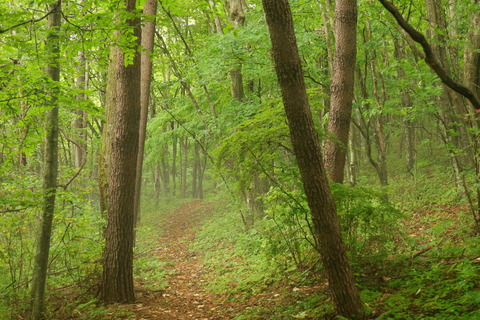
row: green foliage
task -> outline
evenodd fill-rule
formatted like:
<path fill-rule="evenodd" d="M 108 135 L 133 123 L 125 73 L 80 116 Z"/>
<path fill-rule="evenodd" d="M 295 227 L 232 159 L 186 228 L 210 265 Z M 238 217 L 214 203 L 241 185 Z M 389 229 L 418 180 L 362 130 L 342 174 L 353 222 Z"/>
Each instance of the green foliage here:
<path fill-rule="evenodd" d="M 289 135 L 288 128 L 284 119 L 283 111 L 277 103 L 274 107 L 260 109 L 248 119 L 246 119 L 236 127 L 232 129 L 232 133 L 228 138 L 224 139 L 222 144 L 218 149 L 216 158 L 218 159 L 217 165 L 224 168 L 241 184 L 247 184 L 256 176 L 265 172 L 271 172 L 272 163 L 279 160 L 279 154 L 284 154 L 289 147 Z"/>
<path fill-rule="evenodd" d="M 301 269 L 308 269 L 318 261 L 317 254 L 315 250 L 316 244 L 312 223 L 305 195 L 299 191 L 294 191 L 286 193 L 282 188 L 276 187 L 272 187 L 264 199 L 266 207 L 264 220 L 262 224 L 264 231 L 268 236 L 269 249 L 272 256 L 283 255 L 282 259 L 293 261 L 294 265 L 285 267 L 290 268 L 295 267 Z"/>
<path fill-rule="evenodd" d="M 302 290 L 292 290 L 293 294 L 285 290 L 281 289 L 277 292 L 281 292 L 274 295 L 274 297 L 269 300 L 275 300 L 275 296 L 278 296 L 277 301 L 267 309 L 260 306 L 248 307 L 239 315 L 233 318 L 235 320 L 247 320 L 254 319 L 259 320 L 264 319 L 279 320 L 302 319 L 330 319 L 334 313 L 333 306 L 329 303 L 325 302 L 329 299 L 322 293 L 303 292 Z M 281 299 L 283 295 L 285 298 Z M 295 287 L 294 289 L 299 289 Z"/>
<path fill-rule="evenodd" d="M 76 283 L 76 289 L 68 294 L 78 294 L 91 291 L 95 284 L 95 276 L 99 271 L 98 259 L 102 251 L 102 243 L 101 238 L 104 221 L 98 218 L 98 214 L 84 194 L 76 192 L 59 191 L 57 195 L 57 207 L 52 238 L 49 269 L 49 295 L 55 295 L 57 291 L 72 283 Z M 0 223 L 1 228 L 0 245 L 0 283 L 2 290 L 1 294 L 5 303 L 5 314 L 15 314 L 23 311 L 24 306 L 28 306 L 28 285 L 31 275 L 35 244 L 37 215 L 41 207 L 35 193 L 29 194 L 23 194 L 24 201 L 16 203 L 14 207 L 12 202 L 8 202 L 1 206 Z"/>
<path fill-rule="evenodd" d="M 264 249 L 267 245 L 267 240 L 255 228 L 243 233 L 243 224 L 239 213 L 231 210 L 223 210 L 217 212 L 204 224 L 197 235 L 196 240 L 192 248 L 198 252 L 205 252 L 204 263 L 211 272 L 212 278 L 208 280 L 208 289 L 212 291 L 232 295 L 237 298 L 244 297 L 263 291 L 269 284 L 280 276 L 281 270 L 275 260 Z"/>
<path fill-rule="evenodd" d="M 397 280 L 391 280 L 389 286 L 397 292 L 387 295 L 386 299 L 379 304 L 386 310 L 378 319 L 411 319 L 415 318 L 430 319 L 474 319 L 479 315 L 477 306 L 480 300 L 480 288 L 478 284 L 480 278 L 479 265 L 465 259 L 452 263 L 443 262 L 430 264 L 424 267 L 416 268 Z"/>
<path fill-rule="evenodd" d="M 386 199 L 385 196 L 363 187 L 352 187 L 342 184 L 332 184 L 331 187 L 336 204 L 342 227 L 344 238 L 347 243 L 354 262 L 367 261 L 372 258 L 381 259 L 386 257 L 391 252 L 394 247 L 394 237 L 398 230 L 398 222 L 402 215 L 400 211 L 395 208 L 393 204 Z"/>

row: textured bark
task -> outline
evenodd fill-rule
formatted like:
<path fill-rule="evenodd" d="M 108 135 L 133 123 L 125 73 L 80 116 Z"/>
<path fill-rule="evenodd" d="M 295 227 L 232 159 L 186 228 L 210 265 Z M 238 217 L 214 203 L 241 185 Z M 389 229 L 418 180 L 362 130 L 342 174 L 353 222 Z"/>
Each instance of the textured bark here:
<path fill-rule="evenodd" d="M 467 87 L 478 97 L 480 96 L 480 51 L 479 53 L 480 45 L 480 12 L 477 11 L 472 13 L 470 25 L 467 35 L 467 42 L 464 53 L 464 81 Z M 480 5 L 480 0 L 471 0 L 476 6 Z"/>
<path fill-rule="evenodd" d="M 112 134 L 112 128 L 115 121 L 114 117 L 116 104 L 116 71 L 117 51 L 113 46 L 110 50 L 109 61 L 109 65 L 107 75 L 107 81 L 105 103 L 105 123 L 102 128 L 102 139 L 99 157 L 99 172 L 98 177 L 100 200 L 100 206 L 101 214 L 103 215 L 107 213 L 108 196 L 108 163 L 107 158 L 110 153 L 109 141 Z"/>
<path fill-rule="evenodd" d="M 58 166 L 58 113 L 59 109 L 57 103 L 58 89 L 56 85 L 60 79 L 59 58 L 60 52 L 58 31 L 61 25 L 61 2 L 59 1 L 49 6 L 49 11 L 54 12 L 49 16 L 48 25 L 49 32 L 47 36 L 46 45 L 48 57 L 47 61 L 46 74 L 52 81 L 52 87 L 49 89 L 51 98 L 49 103 L 52 108 L 47 114 L 46 125 L 47 127 L 45 141 L 44 169 L 43 182 L 43 190 L 44 194 L 42 212 L 37 239 L 36 253 L 33 268 L 32 289 L 31 293 L 32 303 L 31 319 L 35 320 L 46 319 L 45 310 L 45 289 L 47 277 L 48 264 L 53 220 L 55 208 L 55 203 L 57 186 Z"/>
<path fill-rule="evenodd" d="M 335 10 L 335 24 L 334 28 L 335 42 L 335 47 L 330 94 L 330 109 L 328 121 L 328 131 L 332 137 L 326 141 L 325 148 L 325 165 L 329 178 L 338 183 L 343 183 L 344 177 L 344 170 L 346 158 L 353 99 L 356 52 L 357 0 L 337 0 Z"/>
<path fill-rule="evenodd" d="M 139 44 L 140 34 L 139 19 L 125 21 L 134 31 L 134 35 L 138 40 L 131 43 L 129 49 L 136 51 L 132 64 L 125 65 L 124 49 L 119 47 L 115 48 L 117 56 L 115 63 L 116 77 L 116 100 L 114 120 L 112 127 L 112 134 L 109 141 L 108 170 L 108 183 L 107 226 L 105 232 L 105 247 L 100 298 L 106 303 L 131 303 L 135 300 L 133 286 L 134 207 L 135 181 L 139 134 L 140 100 L 140 55 L 137 50 Z M 126 11 L 130 12 L 135 10 L 135 0 L 126 0 Z"/>
<path fill-rule="evenodd" d="M 140 217 L 140 206 L 144 152 L 146 133 L 148 111 L 150 96 L 150 91 L 152 75 L 152 64 L 151 55 L 153 52 L 155 29 L 155 19 L 144 22 L 142 30 L 141 44 L 144 50 L 141 53 L 141 77 L 140 88 L 141 92 L 140 97 L 140 107 L 139 142 L 137 160 L 135 188 L 135 212 L 134 210 L 135 222 L 137 223 Z M 146 0 L 144 7 L 144 14 L 150 16 L 155 16 L 157 9 L 157 0 Z"/>
<path fill-rule="evenodd" d="M 328 278 L 333 300 L 337 313 L 342 316 L 353 319 L 359 319 L 364 317 L 363 307 L 359 295 L 346 254 L 346 248 L 342 240 L 337 213 L 324 168 L 319 140 L 314 125 L 306 93 L 306 89 L 294 31 L 291 11 L 287 0 L 262 0 L 272 44 L 272 51 L 278 80 L 281 88 L 283 101 L 290 129 L 291 140 L 300 171 L 303 184 L 314 224 L 316 236 L 319 241 L 319 249 L 324 267 Z"/>

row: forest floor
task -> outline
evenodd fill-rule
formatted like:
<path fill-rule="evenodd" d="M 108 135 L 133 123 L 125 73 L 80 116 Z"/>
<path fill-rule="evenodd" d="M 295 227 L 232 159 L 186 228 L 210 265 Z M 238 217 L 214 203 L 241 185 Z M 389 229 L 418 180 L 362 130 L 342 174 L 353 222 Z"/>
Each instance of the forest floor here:
<path fill-rule="evenodd" d="M 209 290 L 210 280 L 218 276 L 218 271 L 209 266 L 208 252 L 203 252 L 194 245 L 202 237 L 201 229 L 214 218 L 212 214 L 222 206 L 217 202 L 197 200 L 184 203 L 145 223 L 150 230 L 145 251 L 140 253 L 148 263 L 143 265 L 156 279 L 136 274 L 135 278 L 136 304 L 110 306 L 101 319 L 171 320 L 282 319 L 312 319 L 310 311 L 297 312 L 303 308 L 307 310 L 318 307 L 323 319 L 333 319 L 333 313 L 324 305 L 332 305 L 327 296 L 327 288 L 324 277 L 320 276 L 313 281 L 301 284 L 292 279 L 282 279 L 273 283 L 268 283 L 255 292 L 234 294 L 228 287 L 237 285 L 235 279 L 222 290 Z M 367 297 L 372 320 L 408 297 L 412 299 L 407 309 L 400 308 L 390 311 L 389 315 L 409 318 L 407 310 L 420 298 L 420 289 L 411 291 L 410 287 L 421 288 L 425 299 L 420 301 L 421 306 L 431 300 L 430 295 L 436 296 L 447 290 L 450 298 L 441 298 L 442 308 L 446 306 L 458 308 L 458 314 L 468 314 L 474 310 L 470 303 L 463 303 L 460 299 L 463 293 L 440 284 L 462 281 L 476 288 L 477 273 L 472 271 L 476 266 L 463 245 L 463 237 L 457 228 L 466 223 L 458 217 L 467 209 L 462 205 L 425 207 L 400 222 L 401 231 L 395 235 L 397 249 L 405 253 L 400 257 L 393 256 L 381 263 L 382 267 L 366 265 L 358 280 L 368 293 L 373 291 L 376 296 Z M 450 314 L 432 313 L 440 320 Z M 212 246 L 213 252 L 226 244 L 219 243 Z M 417 313 L 427 312 L 420 307 L 416 307 Z M 215 259 L 221 260 L 223 256 L 215 254 Z M 466 295 L 478 291 L 468 289 Z M 406 286 L 402 287 L 401 281 L 406 281 Z M 222 261 L 226 266 L 229 261 Z M 243 273 L 235 276 L 244 277 Z"/>
<path fill-rule="evenodd" d="M 200 225 L 203 217 L 209 213 L 209 204 L 201 201 L 192 201 L 184 204 L 174 210 L 173 214 L 163 216 L 159 225 L 163 226 L 153 258 L 169 262 L 166 266 L 168 274 L 166 278 L 167 285 L 166 289 L 154 291 L 137 285 L 137 302 L 128 310 L 136 314 L 136 319 L 146 319 L 178 320 L 187 319 L 210 320 L 230 319 L 241 310 L 247 307 L 251 302 L 229 302 L 226 297 L 206 291 L 204 284 L 208 271 L 202 263 L 202 254 L 191 250 L 190 246 L 194 240 L 196 231 Z"/>

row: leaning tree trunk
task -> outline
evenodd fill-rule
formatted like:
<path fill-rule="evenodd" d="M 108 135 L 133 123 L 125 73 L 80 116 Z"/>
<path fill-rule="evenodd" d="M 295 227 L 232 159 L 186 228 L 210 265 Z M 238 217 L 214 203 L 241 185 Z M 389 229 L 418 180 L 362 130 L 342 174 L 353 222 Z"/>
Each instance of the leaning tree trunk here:
<path fill-rule="evenodd" d="M 125 58 L 125 48 L 119 47 L 115 48 L 117 56 L 115 63 L 116 95 L 115 116 L 109 143 L 108 168 L 108 187 L 107 224 L 105 232 L 105 246 L 102 282 L 100 288 L 100 299 L 107 303 L 130 303 L 135 300 L 133 286 L 134 207 L 135 181 L 139 134 L 140 98 L 140 55 L 137 50 L 141 36 L 139 19 L 129 19 L 125 23 L 134 30 L 135 41 L 131 38 L 129 48 L 135 52 L 132 62 L 126 65 Z M 135 0 L 126 0 L 126 11 L 131 12 L 135 10 Z M 128 37 L 128 32 L 119 36 Z"/>
<path fill-rule="evenodd" d="M 314 223 L 316 236 L 319 241 L 319 249 L 324 267 L 328 278 L 333 300 L 337 313 L 341 316 L 353 319 L 359 319 L 364 317 L 363 307 L 360 298 L 346 254 L 346 247 L 342 240 L 337 213 L 324 168 L 320 144 L 314 125 L 306 93 L 306 88 L 296 41 L 290 7 L 287 0 L 262 0 L 267 22 L 269 28 L 275 67 L 282 93 L 283 101 L 290 129 L 291 140 L 298 163 L 305 192 Z"/>
<path fill-rule="evenodd" d="M 45 310 L 45 293 L 51 237 L 56 195 L 58 170 L 58 105 L 57 98 L 59 90 L 57 84 L 60 80 L 59 57 L 60 53 L 59 42 L 59 31 L 61 24 L 61 0 L 49 6 L 51 13 L 48 19 L 48 29 L 49 31 L 46 42 L 47 53 L 48 55 L 46 72 L 48 77 L 52 80 L 51 86 L 48 90 L 51 98 L 49 103 L 52 108 L 47 114 L 45 148 L 43 187 L 44 196 L 40 228 L 38 234 L 36 252 L 33 269 L 32 289 L 31 294 L 32 300 L 31 319 L 35 320 L 46 319 Z"/>
<path fill-rule="evenodd" d="M 337 0 L 335 10 L 335 24 L 334 28 L 335 40 L 335 47 L 330 95 L 330 110 L 328 120 L 328 131 L 331 136 L 326 142 L 324 150 L 325 152 L 325 165 L 328 175 L 334 182 L 343 183 L 350 124 L 352 109 L 352 103 L 354 91 L 354 83 L 356 52 L 357 0 Z"/>

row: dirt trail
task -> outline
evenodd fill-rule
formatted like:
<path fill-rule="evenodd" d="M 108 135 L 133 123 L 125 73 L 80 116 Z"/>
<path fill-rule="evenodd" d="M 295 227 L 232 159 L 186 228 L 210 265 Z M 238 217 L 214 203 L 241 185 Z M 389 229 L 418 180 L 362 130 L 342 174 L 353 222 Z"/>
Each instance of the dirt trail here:
<path fill-rule="evenodd" d="M 137 302 L 132 311 L 136 314 L 136 319 L 183 320 L 183 319 L 216 320 L 231 319 L 233 311 L 239 307 L 223 301 L 222 297 L 206 292 L 202 285 L 203 281 L 202 276 L 206 272 L 202 263 L 202 257 L 190 251 L 189 247 L 195 236 L 195 228 L 199 225 L 200 217 L 208 212 L 208 204 L 201 201 L 193 201 L 185 204 L 176 209 L 174 213 L 165 217 L 161 225 L 165 227 L 163 233 L 158 241 L 157 256 L 161 261 L 169 261 L 173 262 L 168 267 L 171 273 L 166 279 L 169 285 L 165 290 L 154 292 L 142 289 L 137 295 Z"/>

